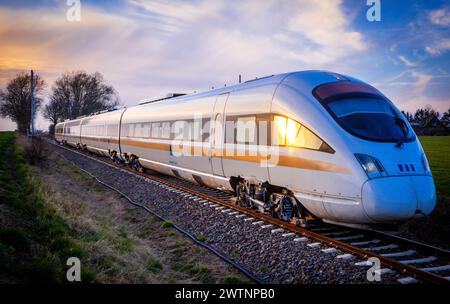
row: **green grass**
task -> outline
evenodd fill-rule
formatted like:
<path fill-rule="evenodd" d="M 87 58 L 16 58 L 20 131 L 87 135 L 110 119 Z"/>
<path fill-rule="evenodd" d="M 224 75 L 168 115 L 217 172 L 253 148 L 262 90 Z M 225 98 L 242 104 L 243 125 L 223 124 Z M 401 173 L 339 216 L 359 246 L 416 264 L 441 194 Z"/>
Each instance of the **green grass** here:
<path fill-rule="evenodd" d="M 44 283 L 66 282 L 66 262 L 69 257 L 83 258 L 84 254 L 80 247 L 72 239 L 72 235 L 75 233 L 67 222 L 56 214 L 55 210 L 45 205 L 45 201 L 39 187 L 38 182 L 31 177 L 31 169 L 24 159 L 20 148 L 15 142 L 15 135 L 11 132 L 0 132 L 0 150 L 2 154 L 0 161 L 0 198 L 1 216 L 8 219 L 9 227 L 0 227 L 0 275 L 17 282 Z M 82 281 L 89 282 L 95 279 L 90 271 L 82 271 Z"/>
<path fill-rule="evenodd" d="M 205 236 L 201 235 L 200 235 L 196 237 L 198 241 L 202 242 L 206 242 L 206 240 L 207 240 Z"/>
<path fill-rule="evenodd" d="M 232 275 L 228 275 L 223 278 L 222 279 L 222 283 L 225 284 L 249 284 L 253 283 L 251 281 L 247 279 L 243 280 L 236 276 Z"/>
<path fill-rule="evenodd" d="M 450 136 L 421 136 L 419 138 L 422 145 L 424 149 L 429 162 L 436 185 L 437 192 L 439 197 L 450 197 Z"/>
<path fill-rule="evenodd" d="M 194 275 L 194 278 L 204 284 L 210 284 L 214 283 L 214 277 L 213 277 L 211 269 L 210 269 L 206 266 L 197 266 L 189 270 L 190 275 Z"/>
<path fill-rule="evenodd" d="M 173 222 L 169 221 L 171 220 L 167 220 L 165 221 L 161 224 L 162 229 L 163 228 L 169 228 L 173 227 Z"/>
<path fill-rule="evenodd" d="M 158 260 L 154 258 L 149 258 L 149 259 L 147 262 L 147 270 L 148 270 L 153 273 L 157 273 L 161 271 L 163 268 L 163 263 Z"/>

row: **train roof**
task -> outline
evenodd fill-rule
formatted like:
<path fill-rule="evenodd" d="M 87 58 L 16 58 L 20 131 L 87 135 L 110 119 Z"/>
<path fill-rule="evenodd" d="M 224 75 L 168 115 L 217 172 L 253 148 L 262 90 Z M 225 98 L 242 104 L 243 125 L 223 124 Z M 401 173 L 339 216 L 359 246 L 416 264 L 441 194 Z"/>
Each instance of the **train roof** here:
<path fill-rule="evenodd" d="M 307 79 L 310 78 L 321 78 L 322 75 L 324 78 L 328 78 L 331 76 L 338 81 L 343 80 L 358 81 L 358 80 L 348 76 L 333 72 L 329 71 L 321 70 L 307 70 L 305 71 L 297 71 L 261 77 L 245 81 L 245 82 L 233 85 L 196 93 L 190 94 L 175 94 L 170 97 L 162 98 L 151 101 L 151 103 L 158 102 L 163 102 L 187 99 L 196 98 L 200 98 L 208 96 L 218 95 L 224 93 L 231 92 L 248 88 L 253 87 L 271 84 L 278 84 L 282 82 L 286 77 L 296 75 L 294 76 Z M 135 106 L 145 105 L 149 102 L 142 102 Z"/>

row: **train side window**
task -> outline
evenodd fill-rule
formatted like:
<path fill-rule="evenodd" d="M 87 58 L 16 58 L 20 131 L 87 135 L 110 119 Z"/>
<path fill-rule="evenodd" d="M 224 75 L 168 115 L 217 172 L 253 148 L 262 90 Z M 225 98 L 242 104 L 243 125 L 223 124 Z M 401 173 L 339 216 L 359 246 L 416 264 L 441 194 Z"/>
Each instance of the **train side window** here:
<path fill-rule="evenodd" d="M 116 135 L 117 129 L 117 125 L 113 125 L 115 124 L 111 125 L 108 125 L 107 128 L 107 135 L 111 137 L 117 136 Z"/>
<path fill-rule="evenodd" d="M 210 136 L 211 120 L 207 119 L 206 118 L 203 122 L 202 133 L 202 141 L 205 143 L 209 143 L 210 141 Z"/>
<path fill-rule="evenodd" d="M 157 123 L 152 123 L 151 128 L 151 132 L 152 136 L 150 137 L 155 138 L 160 138 L 161 134 L 161 127 L 159 122 Z"/>
<path fill-rule="evenodd" d="M 286 129 L 286 145 L 289 146 L 298 146 L 298 138 L 299 132 L 302 128 L 301 124 L 292 119 L 288 118 L 287 120 Z"/>
<path fill-rule="evenodd" d="M 226 120 L 226 123 L 225 128 L 226 126 L 225 135 L 225 142 L 228 143 L 234 144 L 235 142 L 235 124 L 234 120 Z"/>
<path fill-rule="evenodd" d="M 143 136 L 145 138 L 150 138 L 151 136 L 151 124 L 149 123 L 145 123 L 143 126 L 144 131 L 142 132 L 144 133 Z"/>
<path fill-rule="evenodd" d="M 187 141 L 192 141 L 193 137 L 193 123 L 191 122 L 186 121 L 185 124 L 184 140 Z"/>
<path fill-rule="evenodd" d="M 301 126 L 301 127 L 296 138 L 294 143 L 293 146 L 298 147 L 306 148 L 310 149 L 319 150 L 322 145 L 323 142 L 313 133 L 309 130 L 303 126 Z"/>
<path fill-rule="evenodd" d="M 130 124 L 122 124 L 120 129 L 121 133 L 121 136 L 128 137 L 129 135 L 129 130 Z"/>
<path fill-rule="evenodd" d="M 150 136 L 150 124 L 146 123 L 137 123 L 139 124 L 135 124 L 134 136 L 136 137 L 145 138 L 149 138 Z"/>
<path fill-rule="evenodd" d="M 171 127 L 170 122 L 163 122 L 162 125 L 162 138 L 167 139 L 171 138 L 170 137 Z"/>
<path fill-rule="evenodd" d="M 237 127 L 236 142 L 242 144 L 256 144 L 256 117 L 254 116 L 250 116 L 246 117 L 239 117 L 237 120 L 236 129 Z"/>
<path fill-rule="evenodd" d="M 202 133 L 201 126 L 201 121 L 197 120 L 195 120 L 189 124 L 191 125 L 192 139 L 194 141 L 201 141 L 202 136 L 201 131 Z"/>
<path fill-rule="evenodd" d="M 286 140 L 287 118 L 282 116 L 275 115 L 274 118 L 273 133 L 274 131 L 273 141 L 273 145 L 284 146 L 286 141 Z"/>
<path fill-rule="evenodd" d="M 330 153 L 334 153 L 334 150 L 326 143 L 306 127 L 294 120 L 289 118 L 278 115 L 274 115 L 274 119 L 272 142 L 273 145 L 294 147 L 311 149 L 325 152 Z"/>
<path fill-rule="evenodd" d="M 271 141 L 270 136 L 270 121 L 267 119 L 262 118 L 258 119 L 257 120 L 257 125 L 258 141 L 258 145 L 262 145 L 265 146 L 269 145 L 270 141 Z"/>

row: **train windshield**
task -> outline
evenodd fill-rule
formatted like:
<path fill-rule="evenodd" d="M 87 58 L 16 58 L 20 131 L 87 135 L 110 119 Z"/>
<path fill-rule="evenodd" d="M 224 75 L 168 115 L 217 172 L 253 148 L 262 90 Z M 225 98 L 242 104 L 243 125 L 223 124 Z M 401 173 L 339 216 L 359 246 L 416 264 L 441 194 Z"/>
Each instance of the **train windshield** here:
<path fill-rule="evenodd" d="M 409 141 L 415 138 L 407 125 L 402 114 L 387 101 L 385 99 L 373 97 L 355 97 L 353 98 L 347 98 L 337 99 L 327 102 L 326 105 L 335 118 L 342 127 L 351 133 L 365 139 L 377 141 Z"/>

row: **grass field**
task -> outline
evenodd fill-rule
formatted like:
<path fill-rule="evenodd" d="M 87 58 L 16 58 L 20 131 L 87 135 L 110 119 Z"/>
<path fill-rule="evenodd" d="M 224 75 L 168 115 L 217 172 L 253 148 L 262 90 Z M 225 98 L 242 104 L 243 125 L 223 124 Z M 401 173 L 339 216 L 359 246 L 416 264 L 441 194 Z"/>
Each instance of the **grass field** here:
<path fill-rule="evenodd" d="M 450 197 L 450 136 L 421 136 L 419 138 L 422 145 L 424 149 L 429 162 L 435 180 L 437 191 L 439 197 Z"/>
<path fill-rule="evenodd" d="M 74 232 L 66 221 L 56 214 L 54 209 L 46 205 L 37 181 L 31 176 L 31 168 L 26 162 L 22 154 L 22 150 L 15 141 L 15 135 L 11 132 L 0 132 L 0 150 L 2 154 L 0 161 L 0 283 L 46 283 L 65 282 L 65 261 L 72 256 L 82 256 L 84 253 L 78 245 L 72 239 Z M 93 280 L 93 274 L 87 269 L 82 276 L 87 283 Z"/>

